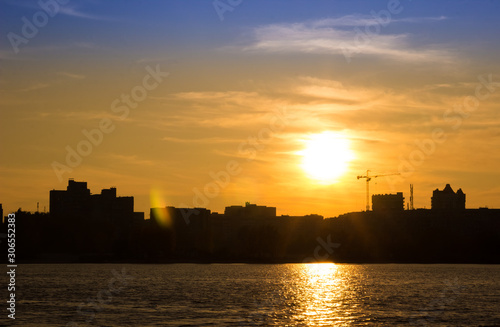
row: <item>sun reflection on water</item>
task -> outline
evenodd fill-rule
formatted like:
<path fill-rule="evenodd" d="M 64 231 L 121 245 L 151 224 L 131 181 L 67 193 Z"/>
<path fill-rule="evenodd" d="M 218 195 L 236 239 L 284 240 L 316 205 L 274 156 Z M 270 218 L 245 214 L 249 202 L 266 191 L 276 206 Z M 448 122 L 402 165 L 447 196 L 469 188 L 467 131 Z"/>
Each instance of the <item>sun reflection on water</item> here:
<path fill-rule="evenodd" d="M 295 281 L 292 285 L 288 285 L 288 292 L 293 293 L 289 296 L 295 299 L 293 308 L 292 321 L 300 321 L 302 326 L 350 326 L 355 317 L 356 306 L 361 302 L 358 281 L 354 280 L 352 276 L 359 276 L 359 272 L 353 272 L 357 269 L 353 266 L 339 265 L 331 263 L 316 263 L 312 264 L 295 265 L 294 269 Z"/>

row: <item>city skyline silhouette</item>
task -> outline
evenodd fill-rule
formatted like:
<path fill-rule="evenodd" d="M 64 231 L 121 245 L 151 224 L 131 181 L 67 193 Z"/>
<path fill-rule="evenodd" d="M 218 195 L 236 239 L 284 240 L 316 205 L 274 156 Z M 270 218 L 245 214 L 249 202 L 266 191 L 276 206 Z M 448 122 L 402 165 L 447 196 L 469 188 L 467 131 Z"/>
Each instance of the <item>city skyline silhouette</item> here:
<path fill-rule="evenodd" d="M 143 262 L 147 263 L 198 262 L 204 263 L 217 262 L 281 263 L 294 262 L 362 262 L 465 263 L 499 263 L 500 257 L 495 250 L 500 239 L 500 209 L 466 209 L 466 195 L 460 188 L 455 192 L 449 184 L 432 192 L 432 207 L 428 209 L 405 207 L 403 193 L 372 195 L 373 209 L 365 211 L 345 213 L 336 217 L 329 218 L 313 213 L 301 216 L 277 215 L 277 208 L 253 204 L 227 206 L 222 214 L 201 207 L 183 208 L 171 206 L 151 207 L 148 214 L 134 211 L 134 196 L 117 196 L 117 188 L 102 189 L 100 193 L 91 193 L 86 182 L 69 179 L 66 190 L 50 190 L 50 213 L 14 212 L 17 228 L 23 230 L 23 234 L 18 236 L 17 261 L 26 263 L 63 262 Z M 7 219 L 2 224 L 2 239 L 7 236 Z"/>

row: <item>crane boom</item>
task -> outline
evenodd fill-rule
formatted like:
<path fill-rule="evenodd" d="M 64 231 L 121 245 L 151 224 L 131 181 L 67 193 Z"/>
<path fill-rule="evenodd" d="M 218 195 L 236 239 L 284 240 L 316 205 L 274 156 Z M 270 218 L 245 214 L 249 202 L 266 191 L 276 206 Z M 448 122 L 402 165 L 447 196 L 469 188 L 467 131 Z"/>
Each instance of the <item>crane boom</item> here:
<path fill-rule="evenodd" d="M 366 211 L 368 211 L 370 210 L 369 191 L 369 182 L 370 182 L 372 178 L 382 177 L 383 176 L 400 175 L 400 173 L 390 173 L 386 174 L 370 175 L 370 170 L 367 170 L 366 175 L 358 175 L 357 178 L 358 180 L 362 178 L 365 178 L 366 180 Z"/>

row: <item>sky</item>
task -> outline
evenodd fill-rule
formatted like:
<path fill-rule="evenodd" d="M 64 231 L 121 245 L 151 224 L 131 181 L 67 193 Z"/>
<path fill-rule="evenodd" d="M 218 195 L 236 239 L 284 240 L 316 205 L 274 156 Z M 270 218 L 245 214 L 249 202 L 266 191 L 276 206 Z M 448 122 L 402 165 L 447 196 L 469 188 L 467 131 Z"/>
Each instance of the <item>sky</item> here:
<path fill-rule="evenodd" d="M 37 204 L 49 211 L 49 189 L 65 189 L 69 178 L 86 182 L 94 195 L 105 188 L 116 187 L 119 196 L 135 196 L 135 211 L 144 211 L 148 218 L 150 206 L 203 207 L 222 213 L 225 206 L 250 203 L 277 207 L 278 214 L 296 215 L 317 214 L 329 217 L 366 208 L 366 179 L 356 176 L 379 176 L 370 180 L 370 194 L 403 192 L 408 203 L 410 184 L 414 184 L 414 207 L 430 208 L 432 191 L 449 183 L 455 191 L 460 187 L 467 194 L 467 208 L 500 208 L 500 114 L 500 38 L 500 1 L 398 1 L 254 0 L 84 1 L 54 0 L 26 1 L 0 0 L 0 200 L 6 213 L 20 209 L 35 212 Z"/>

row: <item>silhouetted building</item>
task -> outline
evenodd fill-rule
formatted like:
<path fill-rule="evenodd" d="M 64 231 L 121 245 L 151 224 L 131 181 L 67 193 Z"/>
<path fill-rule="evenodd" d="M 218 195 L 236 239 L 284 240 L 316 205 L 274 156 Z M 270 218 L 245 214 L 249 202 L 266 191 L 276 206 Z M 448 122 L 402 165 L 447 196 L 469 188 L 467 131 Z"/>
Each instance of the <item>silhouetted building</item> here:
<path fill-rule="evenodd" d="M 402 192 L 399 192 L 395 194 L 382 194 L 372 195 L 372 211 L 404 211 L 404 198 Z"/>
<path fill-rule="evenodd" d="M 185 258 L 192 257 L 197 257 L 209 250 L 210 238 L 210 210 L 203 208 L 177 208 L 169 206 L 167 207 L 150 209 L 150 219 L 149 223 L 159 232 L 160 243 L 167 244 L 163 250 Z"/>
<path fill-rule="evenodd" d="M 255 204 L 251 204 L 247 202 L 245 206 L 230 206 L 225 208 L 224 216 L 244 218 L 276 218 L 276 207 L 258 206 Z"/>
<path fill-rule="evenodd" d="M 445 188 L 441 191 L 437 189 L 433 191 L 433 195 L 431 201 L 431 208 L 439 210 L 464 210 L 465 206 L 466 196 L 460 188 L 456 193 L 455 193 L 451 187 L 450 184 L 446 184 Z"/>
<path fill-rule="evenodd" d="M 308 214 L 310 215 L 299 216 L 281 215 L 280 218 L 288 221 L 304 221 L 312 223 L 315 223 L 320 222 L 324 220 L 324 218 L 322 215 L 314 214 Z"/>
<path fill-rule="evenodd" d="M 0 216 L 2 220 L 2 224 L 3 222 L 4 217 L 3 214 L 3 207 L 1 203 L 0 204 Z"/>
<path fill-rule="evenodd" d="M 188 225 L 194 226 L 203 221 L 205 225 L 211 213 L 209 209 L 201 208 L 178 208 L 171 206 L 166 207 L 158 207 L 150 209 L 150 218 L 152 223 L 166 228 L 170 228 L 175 225 L 180 228 L 186 228 Z M 193 225 L 190 223 L 194 223 Z"/>
<path fill-rule="evenodd" d="M 70 216 L 78 218 L 88 217 L 90 210 L 90 191 L 87 187 L 87 182 L 76 182 L 72 179 L 69 179 L 67 189 L 65 190 L 51 190 L 50 193 L 49 210 L 52 217 L 64 219 Z"/>
<path fill-rule="evenodd" d="M 91 195 L 91 218 L 94 220 L 108 221 L 114 224 L 131 223 L 134 218 L 134 197 L 116 197 L 116 188 L 111 188 L 109 189 L 103 189 L 100 194 Z"/>
<path fill-rule="evenodd" d="M 72 179 L 70 179 L 66 190 L 50 190 L 50 213 L 53 218 L 64 221 L 70 219 L 74 222 L 88 220 L 104 222 L 108 222 L 116 225 L 125 224 L 131 224 L 135 219 L 139 220 L 143 213 L 134 213 L 134 197 L 116 197 L 116 188 L 103 189 L 100 194 L 91 194 L 86 182 L 77 182 Z"/>
<path fill-rule="evenodd" d="M 134 212 L 134 214 L 133 219 L 134 223 L 138 223 L 139 224 L 143 222 L 144 222 L 144 212 Z"/>

